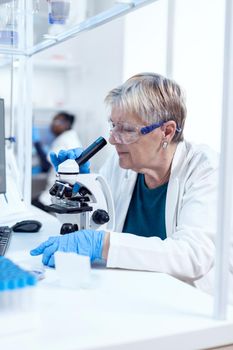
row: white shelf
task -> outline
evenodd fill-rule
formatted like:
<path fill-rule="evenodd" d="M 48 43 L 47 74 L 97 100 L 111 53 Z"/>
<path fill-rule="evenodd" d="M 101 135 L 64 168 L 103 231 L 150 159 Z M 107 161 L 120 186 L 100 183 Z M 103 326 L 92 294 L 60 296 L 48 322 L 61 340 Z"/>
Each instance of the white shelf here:
<path fill-rule="evenodd" d="M 80 65 L 74 62 L 66 60 L 58 60 L 50 59 L 48 56 L 48 60 L 40 60 L 34 61 L 34 67 L 35 69 L 48 70 L 75 70 L 80 69 Z"/>
<path fill-rule="evenodd" d="M 42 40 L 38 43 L 34 45 L 27 47 L 26 43 L 22 43 L 20 48 L 0 45 L 0 53 L 15 55 L 20 55 L 31 56 L 48 48 L 58 44 L 76 36 L 81 33 L 88 30 L 95 28 L 116 18 L 155 1 L 157 0 L 137 0 L 127 1 L 123 0 L 114 2 L 113 6 L 79 23 L 72 25 L 68 28 L 64 25 L 64 30 L 58 34 L 52 35 L 49 33 L 42 33 Z M 21 22 L 24 20 L 29 21 L 32 26 L 33 22 L 32 15 L 28 12 L 30 11 L 20 8 L 26 15 L 20 17 Z M 27 33 L 30 37 L 31 33 L 28 26 Z"/>

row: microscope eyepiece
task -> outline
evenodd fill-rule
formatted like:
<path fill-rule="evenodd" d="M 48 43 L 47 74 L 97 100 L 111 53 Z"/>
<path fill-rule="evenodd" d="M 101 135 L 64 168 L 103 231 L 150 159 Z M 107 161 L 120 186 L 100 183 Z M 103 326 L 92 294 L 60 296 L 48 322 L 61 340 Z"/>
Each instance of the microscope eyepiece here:
<path fill-rule="evenodd" d="M 75 160 L 78 164 L 79 166 L 85 163 L 86 162 L 99 151 L 107 144 L 107 141 L 102 137 L 100 137 L 96 140 L 82 152 L 82 154 L 76 159 Z"/>

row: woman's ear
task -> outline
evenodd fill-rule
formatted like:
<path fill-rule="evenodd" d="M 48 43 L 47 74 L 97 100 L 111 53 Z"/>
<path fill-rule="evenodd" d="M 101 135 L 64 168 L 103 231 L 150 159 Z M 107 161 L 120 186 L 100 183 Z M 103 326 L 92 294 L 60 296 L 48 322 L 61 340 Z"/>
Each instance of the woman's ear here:
<path fill-rule="evenodd" d="M 167 121 L 169 122 L 165 122 L 162 128 L 164 133 L 164 136 L 168 142 L 168 143 L 172 142 L 172 140 L 176 132 L 176 125 L 175 121 Z"/>

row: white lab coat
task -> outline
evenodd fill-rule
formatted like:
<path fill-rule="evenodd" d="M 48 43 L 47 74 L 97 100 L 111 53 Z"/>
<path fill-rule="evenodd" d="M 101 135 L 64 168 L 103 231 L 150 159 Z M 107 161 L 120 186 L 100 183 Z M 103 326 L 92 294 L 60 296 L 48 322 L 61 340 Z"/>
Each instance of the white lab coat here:
<path fill-rule="evenodd" d="M 215 238 L 217 223 L 217 211 L 218 155 L 207 146 L 202 145 L 196 146 L 184 141 L 178 144 L 173 160 L 170 178 L 167 191 L 165 220 L 167 237 L 164 241 L 157 237 L 140 237 L 136 235 L 121 233 L 135 185 L 137 175 L 134 171 L 121 169 L 118 164 L 118 157 L 116 153 L 107 162 L 101 171 L 106 178 L 111 188 L 115 202 L 116 220 L 115 232 L 110 232 L 110 247 L 107 262 L 107 267 L 113 267 L 142 270 L 155 271 L 169 274 L 198 287 L 207 292 L 212 292 L 213 284 L 213 270 L 215 250 Z M 156 212 L 153 217 L 156 221 Z"/>
<path fill-rule="evenodd" d="M 78 137 L 76 132 L 72 129 L 64 132 L 60 135 L 56 137 L 51 146 L 50 152 L 52 151 L 56 153 L 58 153 L 61 149 L 66 150 L 74 148 L 81 147 L 81 143 Z M 47 205 L 51 204 L 51 197 L 49 193 L 49 190 L 53 185 L 56 179 L 56 173 L 53 167 L 51 167 L 48 173 L 47 182 L 45 190 L 40 194 L 39 199 L 42 204 Z M 49 154 L 48 156 L 48 160 L 50 161 Z"/>

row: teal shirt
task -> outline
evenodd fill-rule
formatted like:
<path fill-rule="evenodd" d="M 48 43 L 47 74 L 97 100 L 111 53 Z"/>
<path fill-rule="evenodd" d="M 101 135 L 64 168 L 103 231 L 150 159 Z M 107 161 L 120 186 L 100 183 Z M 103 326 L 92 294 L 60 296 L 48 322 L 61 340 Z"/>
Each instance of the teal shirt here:
<path fill-rule="evenodd" d="M 163 241 L 166 237 L 165 214 L 165 209 L 167 189 L 168 183 L 162 185 L 154 189 L 150 189 L 146 186 L 143 174 L 138 174 L 134 190 L 129 207 L 123 228 L 123 232 L 131 233 L 137 235 L 146 237 L 150 237 L 155 236 L 161 238 Z"/>

